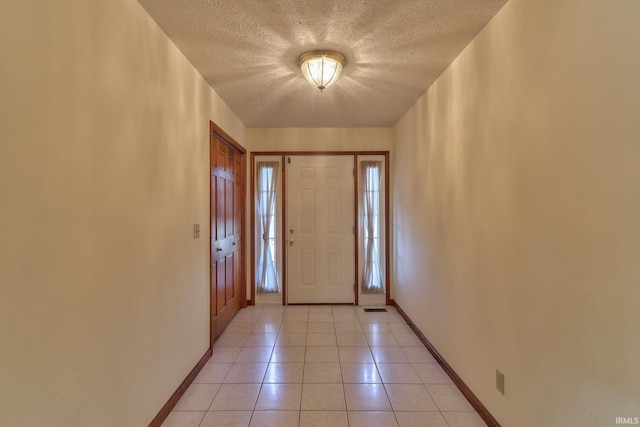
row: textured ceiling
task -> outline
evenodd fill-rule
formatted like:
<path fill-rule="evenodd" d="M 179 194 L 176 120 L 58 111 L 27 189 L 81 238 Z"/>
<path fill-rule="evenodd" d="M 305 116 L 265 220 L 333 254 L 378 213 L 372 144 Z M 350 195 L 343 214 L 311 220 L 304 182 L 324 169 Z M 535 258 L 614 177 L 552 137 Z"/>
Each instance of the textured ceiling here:
<path fill-rule="evenodd" d="M 138 0 L 141 4 L 239 118 L 249 127 L 346 127 L 393 126 L 507 1 L 505 0 L 259 0 Z M 347 63 L 339 80 L 322 93 L 308 84 L 296 64 L 298 56 L 307 50 L 334 49 L 346 55 Z"/>

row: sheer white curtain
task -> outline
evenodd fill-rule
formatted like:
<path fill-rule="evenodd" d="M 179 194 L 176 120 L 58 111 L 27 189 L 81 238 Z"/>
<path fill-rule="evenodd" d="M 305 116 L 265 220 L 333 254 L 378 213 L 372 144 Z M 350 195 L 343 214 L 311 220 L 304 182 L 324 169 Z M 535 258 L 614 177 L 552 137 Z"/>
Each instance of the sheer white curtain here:
<path fill-rule="evenodd" d="M 256 280 L 256 289 L 258 293 L 266 294 L 279 292 L 278 276 L 276 271 L 275 258 L 276 252 L 275 243 L 276 223 L 275 225 L 276 209 L 276 195 L 280 164 L 276 161 L 258 161 L 256 164 L 257 178 L 257 201 L 256 205 L 258 222 L 258 242 Z"/>
<path fill-rule="evenodd" d="M 384 293 L 384 287 L 380 262 L 380 197 L 382 172 L 382 162 L 378 161 L 362 161 L 360 168 L 360 187 L 361 197 L 363 233 L 364 261 L 360 288 L 362 293 Z"/>

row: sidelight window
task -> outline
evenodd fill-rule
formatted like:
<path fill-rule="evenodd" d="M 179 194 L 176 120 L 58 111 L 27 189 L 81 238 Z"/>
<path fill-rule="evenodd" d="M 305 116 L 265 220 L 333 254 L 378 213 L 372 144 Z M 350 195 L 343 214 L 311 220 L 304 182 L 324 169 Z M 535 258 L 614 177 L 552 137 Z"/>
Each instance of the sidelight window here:
<path fill-rule="evenodd" d="M 256 290 L 258 294 L 275 294 L 280 293 L 280 283 L 278 271 L 277 226 L 277 203 L 278 181 L 280 165 L 280 161 L 256 161 L 256 168 L 256 247 Z"/>
<path fill-rule="evenodd" d="M 359 163 L 360 167 L 359 173 L 360 181 L 359 185 L 360 201 L 360 248 L 362 252 L 360 278 L 360 292 L 364 294 L 380 294 L 385 292 L 384 280 L 383 243 L 383 215 L 384 209 L 381 203 L 384 199 L 383 184 L 383 162 L 376 160 L 364 160 Z"/>

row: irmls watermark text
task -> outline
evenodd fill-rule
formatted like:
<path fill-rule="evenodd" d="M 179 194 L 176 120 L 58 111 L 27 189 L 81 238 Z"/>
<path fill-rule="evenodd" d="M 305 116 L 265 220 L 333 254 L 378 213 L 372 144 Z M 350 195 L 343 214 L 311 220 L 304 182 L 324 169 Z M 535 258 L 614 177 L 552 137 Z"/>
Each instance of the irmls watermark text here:
<path fill-rule="evenodd" d="M 640 417 L 616 417 L 615 420 L 616 425 L 639 425 L 640 423 Z"/>

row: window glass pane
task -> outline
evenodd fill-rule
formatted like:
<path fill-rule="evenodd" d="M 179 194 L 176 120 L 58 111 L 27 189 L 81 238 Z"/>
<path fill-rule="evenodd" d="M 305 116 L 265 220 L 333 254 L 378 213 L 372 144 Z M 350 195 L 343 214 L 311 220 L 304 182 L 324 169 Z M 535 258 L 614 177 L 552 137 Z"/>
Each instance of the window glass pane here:
<path fill-rule="evenodd" d="M 382 279 L 381 256 L 381 246 L 380 242 L 381 224 L 380 206 L 381 194 L 382 162 L 378 161 L 362 161 L 361 166 L 360 202 L 362 207 L 361 219 L 362 239 L 360 245 L 363 249 L 363 266 L 361 274 L 361 293 L 384 293 L 384 287 Z"/>
<path fill-rule="evenodd" d="M 277 249 L 276 242 L 277 230 L 276 199 L 279 162 L 275 161 L 257 161 L 256 166 L 256 185 L 256 216 L 258 220 L 256 224 L 256 240 L 257 244 L 256 257 L 256 292 L 261 293 L 279 293 L 279 289 L 277 269 Z"/>

